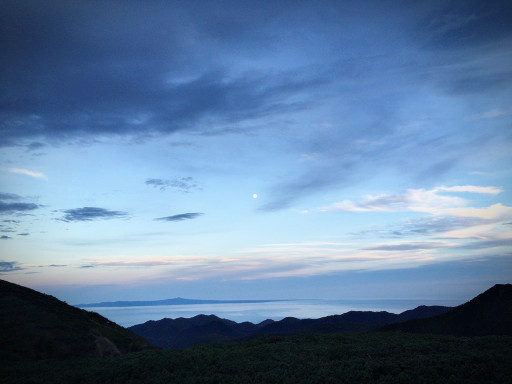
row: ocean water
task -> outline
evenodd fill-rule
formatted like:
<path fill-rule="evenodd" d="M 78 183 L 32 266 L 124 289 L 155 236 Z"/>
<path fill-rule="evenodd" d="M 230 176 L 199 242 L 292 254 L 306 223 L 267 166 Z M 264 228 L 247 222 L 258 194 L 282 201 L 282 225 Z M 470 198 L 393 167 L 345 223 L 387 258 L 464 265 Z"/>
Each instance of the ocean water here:
<path fill-rule="evenodd" d="M 189 318 L 200 314 L 213 315 L 238 322 L 249 321 L 253 323 L 258 323 L 267 319 L 280 320 L 286 317 L 307 318 L 318 318 L 331 315 L 342 314 L 352 310 L 363 311 L 386 311 L 397 314 L 409 309 L 413 309 L 420 305 L 434 305 L 455 306 L 463 303 L 453 300 L 291 300 L 287 301 L 280 301 L 253 303 L 231 303 L 149 306 L 121 307 L 91 307 L 86 310 L 96 312 L 116 323 L 125 327 L 143 323 L 149 320 L 159 320 L 163 318 Z"/>

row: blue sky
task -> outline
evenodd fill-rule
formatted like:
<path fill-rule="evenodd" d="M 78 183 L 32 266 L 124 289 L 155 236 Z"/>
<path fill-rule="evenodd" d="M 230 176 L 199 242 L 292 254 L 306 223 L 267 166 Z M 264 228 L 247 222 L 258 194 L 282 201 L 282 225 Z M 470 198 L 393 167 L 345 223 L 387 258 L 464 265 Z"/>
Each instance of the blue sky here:
<path fill-rule="evenodd" d="M 512 10 L 505 1 L 363 1 L 359 2 L 257 1 L 58 1 L 19 1 L 1 3 L 0 120 L 0 278 L 47 292 L 72 303 L 130 299 L 162 299 L 176 296 L 213 299 L 319 298 L 425 298 L 468 299 L 496 283 L 510 282 L 512 275 Z"/>

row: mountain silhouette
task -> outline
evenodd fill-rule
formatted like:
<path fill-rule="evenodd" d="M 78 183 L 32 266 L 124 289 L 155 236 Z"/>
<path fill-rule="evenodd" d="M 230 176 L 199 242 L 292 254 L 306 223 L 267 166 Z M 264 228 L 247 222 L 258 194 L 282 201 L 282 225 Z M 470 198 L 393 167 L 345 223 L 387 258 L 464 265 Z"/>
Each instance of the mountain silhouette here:
<path fill-rule="evenodd" d="M 145 340 L 130 331 L 95 313 L 73 307 L 51 296 L 0 279 L 0 361 L 19 360 L 33 360 L 90 356 L 111 356 L 153 347 Z"/>
<path fill-rule="evenodd" d="M 184 348 L 194 344 L 216 342 L 240 339 L 254 334 L 259 326 L 249 322 L 238 323 L 212 315 L 198 315 L 189 319 L 185 318 L 170 319 L 166 318 L 156 321 L 150 321 L 128 328 L 135 333 L 144 338 L 155 345 L 165 348 Z"/>
<path fill-rule="evenodd" d="M 381 328 L 381 330 L 398 330 L 407 332 L 439 334 L 446 334 L 458 336 L 510 335 L 512 335 L 512 284 L 498 284 L 466 303 L 455 308 L 447 313 L 428 319 L 418 319 L 407 321 L 403 323 L 387 325 Z"/>
<path fill-rule="evenodd" d="M 302 319 L 287 317 L 279 321 L 267 320 L 258 324 L 239 323 L 214 316 L 201 315 L 188 319 L 183 318 L 152 321 L 130 327 L 133 332 L 145 338 L 154 344 L 166 348 L 182 348 L 201 343 L 235 340 L 244 340 L 265 336 L 281 336 L 302 333 L 339 333 L 369 331 L 373 330 L 388 331 L 392 330 L 419 333 L 446 334 L 458 336 L 489 335 L 512 335 L 512 284 L 496 285 L 468 302 L 455 308 L 440 306 L 422 306 L 396 314 L 383 311 L 379 312 L 365 311 L 352 311 L 339 315 L 328 316 L 317 319 Z"/>
<path fill-rule="evenodd" d="M 164 319 L 156 321 L 150 321 L 129 327 L 133 332 L 143 337 L 155 345 L 165 348 L 184 348 L 196 344 L 225 341 L 244 340 L 266 336 L 282 336 L 300 333 L 341 333 L 367 331 L 381 325 L 405 320 L 435 316 L 450 311 L 450 307 L 435 306 L 431 307 L 422 306 L 412 310 L 406 311 L 398 315 L 389 312 L 351 311 L 341 315 L 335 315 L 314 319 L 300 319 L 292 317 L 287 317 L 278 321 L 268 319 L 258 324 L 248 322 L 238 323 L 212 315 L 200 315 L 190 318 Z"/>

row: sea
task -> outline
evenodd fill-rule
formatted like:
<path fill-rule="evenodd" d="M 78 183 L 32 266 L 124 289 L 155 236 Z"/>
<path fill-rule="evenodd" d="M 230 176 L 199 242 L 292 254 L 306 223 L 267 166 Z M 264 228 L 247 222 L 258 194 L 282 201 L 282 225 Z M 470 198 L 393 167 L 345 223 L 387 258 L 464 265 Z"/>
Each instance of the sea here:
<path fill-rule="evenodd" d="M 421 305 L 438 305 L 455 307 L 463 302 L 452 300 L 405 300 L 401 299 L 391 300 L 333 300 L 309 299 L 307 300 L 290 300 L 247 303 L 220 303 L 173 305 L 140 306 L 118 307 L 87 307 L 88 311 L 96 312 L 122 326 L 127 327 L 144 323 L 150 320 L 159 320 L 165 318 L 190 318 L 200 314 L 213 315 L 240 323 L 246 321 L 256 324 L 268 319 L 277 321 L 287 317 L 293 317 L 301 319 L 309 318 L 314 319 L 331 315 L 337 315 L 352 311 L 385 311 L 398 314 L 407 310 L 416 308 Z"/>

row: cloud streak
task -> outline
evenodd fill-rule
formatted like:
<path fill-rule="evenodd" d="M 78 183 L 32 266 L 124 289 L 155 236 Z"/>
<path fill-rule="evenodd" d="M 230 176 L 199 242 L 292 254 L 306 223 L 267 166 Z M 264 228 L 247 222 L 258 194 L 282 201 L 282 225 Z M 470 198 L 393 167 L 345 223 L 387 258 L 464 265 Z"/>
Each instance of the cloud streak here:
<path fill-rule="evenodd" d="M 163 191 L 169 188 L 175 191 L 183 193 L 189 193 L 200 188 L 196 182 L 193 177 L 180 177 L 182 178 L 166 179 L 147 179 L 145 184 L 153 187 L 158 188 Z"/>
<path fill-rule="evenodd" d="M 23 198 L 17 194 L 9 193 L 0 193 L 0 214 L 13 214 L 17 213 L 20 214 L 24 212 L 31 211 L 38 209 L 40 206 L 34 203 L 18 202 Z M 4 223 L 16 224 L 19 223 L 15 220 L 3 220 Z"/>
<path fill-rule="evenodd" d="M 6 214 L 23 213 L 35 210 L 39 208 L 39 205 L 33 203 L 29 203 L 17 202 L 8 203 L 1 201 L 0 202 L 0 214 Z"/>
<path fill-rule="evenodd" d="M 8 172 L 17 174 L 21 174 L 34 178 L 42 179 L 46 179 L 46 177 L 43 173 L 39 172 L 32 171 L 27 169 L 15 168 L 10 168 L 9 167 Z"/>
<path fill-rule="evenodd" d="M 8 261 L 0 261 L 0 274 L 2 274 L 22 270 L 25 269 L 21 267 L 18 262 Z"/>
<path fill-rule="evenodd" d="M 181 214 L 163 217 L 153 219 L 155 220 L 162 221 L 174 222 L 188 220 L 195 219 L 205 214 L 203 213 L 183 213 Z"/>
<path fill-rule="evenodd" d="M 93 221 L 93 220 L 110 219 L 123 218 L 129 215 L 125 212 L 119 211 L 112 211 L 104 208 L 94 207 L 82 207 L 84 208 L 69 209 L 63 211 L 65 214 L 61 220 L 68 222 Z"/>
<path fill-rule="evenodd" d="M 433 249 L 446 248 L 452 246 L 445 243 L 435 242 L 408 242 L 406 243 L 390 244 L 371 246 L 373 247 L 362 248 L 365 250 L 388 251 L 392 252 L 393 251 L 405 251 L 428 250 Z"/>

